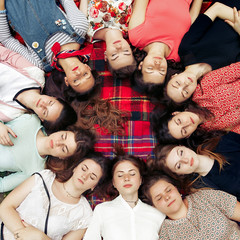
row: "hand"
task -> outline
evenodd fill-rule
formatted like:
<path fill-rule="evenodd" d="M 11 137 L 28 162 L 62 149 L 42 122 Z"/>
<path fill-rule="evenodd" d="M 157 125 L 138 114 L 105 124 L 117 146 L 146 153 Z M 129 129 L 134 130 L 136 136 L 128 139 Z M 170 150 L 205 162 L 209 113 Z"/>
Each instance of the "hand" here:
<path fill-rule="evenodd" d="M 14 238 L 17 240 L 33 240 L 31 239 L 38 240 L 44 240 L 51 239 L 40 230 L 28 224 L 23 221 L 25 228 L 22 228 L 14 232 Z"/>
<path fill-rule="evenodd" d="M 9 133 L 14 137 L 16 138 L 17 137 L 15 133 L 12 131 L 13 130 L 4 124 L 5 123 L 0 122 L 0 144 L 8 146 L 12 146 L 14 145 L 10 138 Z"/>
<path fill-rule="evenodd" d="M 225 20 L 226 24 L 227 22 L 240 36 L 240 11 L 237 11 L 236 7 L 234 7 L 233 10 L 233 14 L 234 18 L 233 22 L 229 20 Z"/>

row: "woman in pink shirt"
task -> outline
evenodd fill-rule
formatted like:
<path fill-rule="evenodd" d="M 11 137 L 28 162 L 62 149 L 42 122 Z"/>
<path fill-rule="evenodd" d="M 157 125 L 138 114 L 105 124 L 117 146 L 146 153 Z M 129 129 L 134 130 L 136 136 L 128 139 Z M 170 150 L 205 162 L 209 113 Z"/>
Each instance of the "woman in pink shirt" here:
<path fill-rule="evenodd" d="M 168 64 L 173 61 L 166 61 L 169 60 L 180 61 L 178 54 L 178 49 L 181 39 L 188 30 L 191 24 L 197 17 L 201 8 L 202 0 L 177 0 L 169 1 L 165 0 L 160 2 L 156 0 L 137 0 L 134 2 L 133 11 L 129 25 L 129 38 L 131 43 L 138 48 L 146 53 L 146 57 L 139 63 L 138 68 L 135 72 L 133 78 L 133 84 L 137 86 L 139 90 L 149 94 L 156 91 L 156 87 L 161 89 L 166 76 Z"/>

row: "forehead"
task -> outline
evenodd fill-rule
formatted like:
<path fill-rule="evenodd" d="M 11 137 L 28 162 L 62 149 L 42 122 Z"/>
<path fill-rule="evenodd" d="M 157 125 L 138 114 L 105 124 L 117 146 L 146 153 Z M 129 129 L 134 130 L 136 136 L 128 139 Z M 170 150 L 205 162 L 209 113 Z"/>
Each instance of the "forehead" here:
<path fill-rule="evenodd" d="M 114 172 L 121 171 L 128 171 L 133 169 L 138 171 L 138 168 L 131 162 L 127 160 L 123 160 L 125 161 L 121 161 L 116 167 Z"/>
<path fill-rule="evenodd" d="M 151 196 L 153 197 L 151 198 L 153 198 L 158 195 L 163 193 L 167 187 L 172 186 L 173 186 L 172 184 L 162 179 L 159 180 L 154 184 L 151 186 L 149 191 Z"/>
<path fill-rule="evenodd" d="M 110 53 L 108 59 L 109 63 L 114 70 L 118 70 L 119 69 L 133 64 L 134 60 L 134 56 L 133 58 L 132 52 L 130 52 L 131 54 L 129 55 L 125 55 L 124 52 L 119 52 L 119 57 L 114 60 L 111 59 L 112 57 Z"/>
<path fill-rule="evenodd" d="M 172 118 L 168 123 L 168 129 L 171 136 L 177 139 L 181 139 L 182 138 L 181 131 L 181 126 L 177 125 L 174 120 L 174 118 Z"/>
<path fill-rule="evenodd" d="M 101 166 L 93 160 L 91 159 L 86 159 L 79 164 L 81 165 L 86 165 L 90 171 L 94 172 L 95 173 L 101 173 L 102 171 Z"/>
<path fill-rule="evenodd" d="M 172 100 L 176 102 L 180 102 L 185 100 L 182 95 L 181 90 L 181 88 L 176 88 L 172 86 L 173 82 L 170 82 L 173 80 L 170 80 L 167 85 L 167 89 L 166 87 L 168 97 L 172 99 Z"/>
<path fill-rule="evenodd" d="M 179 147 L 174 147 L 169 153 L 166 158 L 166 162 L 167 166 L 171 169 L 175 166 L 175 164 L 179 157 L 178 156 L 177 151 Z"/>

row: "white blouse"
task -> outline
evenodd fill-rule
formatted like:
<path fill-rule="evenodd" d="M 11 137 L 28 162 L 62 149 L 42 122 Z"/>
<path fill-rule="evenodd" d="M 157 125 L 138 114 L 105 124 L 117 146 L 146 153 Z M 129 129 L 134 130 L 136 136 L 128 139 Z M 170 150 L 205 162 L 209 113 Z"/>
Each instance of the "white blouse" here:
<path fill-rule="evenodd" d="M 101 236 L 105 240 L 155 240 L 159 239 L 158 234 L 162 223 L 166 216 L 156 209 L 151 206 L 144 203 L 139 199 L 137 205 L 132 209 L 125 200 L 120 195 L 112 201 L 102 203 L 96 206 L 93 216 L 92 220 L 88 228 L 84 237 L 84 240 L 101 240 Z"/>
<path fill-rule="evenodd" d="M 91 219 L 92 215 L 92 210 L 86 198 L 82 196 L 77 204 L 69 204 L 62 202 L 55 197 L 52 191 L 52 185 L 56 175 L 49 170 L 44 170 L 40 172 L 43 177 L 48 188 L 51 200 L 51 206 L 50 213 L 48 221 L 48 231 L 47 235 L 53 240 L 61 240 L 64 235 L 71 231 L 87 228 Z M 39 175 L 35 174 L 35 185 L 32 190 L 20 205 L 17 209 L 21 218 L 27 223 L 43 231 L 44 233 L 45 221 L 49 202 L 42 182 Z M 13 235 L 4 225 L 4 239 L 11 240 L 15 240 Z"/>

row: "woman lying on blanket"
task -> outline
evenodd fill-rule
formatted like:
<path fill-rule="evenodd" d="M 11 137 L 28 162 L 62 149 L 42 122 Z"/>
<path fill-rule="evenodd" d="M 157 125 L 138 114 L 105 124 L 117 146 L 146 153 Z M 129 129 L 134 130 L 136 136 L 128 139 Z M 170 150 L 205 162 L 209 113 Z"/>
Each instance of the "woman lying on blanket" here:
<path fill-rule="evenodd" d="M 110 189 L 112 196 L 116 197 L 113 201 L 98 204 L 94 210 L 93 218 L 85 235 L 83 240 L 99 240 L 101 239 L 108 240 L 112 239 L 117 240 L 129 239 L 148 240 L 158 240 L 158 233 L 162 222 L 165 216 L 160 212 L 148 205 L 143 203 L 138 197 L 138 190 L 142 182 L 142 178 L 146 167 L 144 162 L 140 159 L 136 157 L 128 155 L 119 155 L 113 160 L 111 173 L 112 181 Z"/>
<path fill-rule="evenodd" d="M 154 163 L 154 169 L 159 169 L 164 171 L 179 181 L 186 182 L 188 181 L 191 185 L 210 187 L 216 189 L 222 190 L 236 196 L 239 201 L 240 199 L 240 160 L 239 162 L 240 154 L 240 135 L 234 132 L 230 132 L 216 141 L 216 139 L 212 139 L 207 143 L 199 146 L 196 152 L 182 145 L 170 145 L 160 146 L 155 149 L 156 157 Z"/>
<path fill-rule="evenodd" d="M 207 89 L 205 83 L 205 77 L 202 77 L 206 74 L 207 82 L 212 77 L 212 85 L 215 85 L 220 82 L 218 77 L 207 74 L 209 71 L 223 67 L 235 62 L 240 61 L 240 46 L 239 48 L 240 21 L 238 9 L 240 9 L 240 2 L 237 0 L 222 0 L 221 3 L 214 3 L 205 13 L 200 15 L 193 24 L 183 38 L 179 48 L 179 54 L 185 68 L 183 72 L 179 70 L 172 70 L 169 74 L 169 78 L 166 82 L 164 103 L 168 104 L 172 101 L 178 104 L 184 102 L 191 97 L 195 90 L 199 92 L 197 94 L 198 96 L 202 85 L 204 85 L 204 92 L 211 91 L 211 88 Z M 226 21 L 221 19 L 229 19 Z"/>
<path fill-rule="evenodd" d="M 18 185 L 33 173 L 43 169 L 46 161 L 51 162 L 55 162 L 64 160 L 65 164 L 79 158 L 84 156 L 89 150 L 93 148 L 94 142 L 94 134 L 88 131 L 72 127 L 67 128 L 67 130 L 63 131 L 55 132 L 49 135 L 46 134 L 42 125 L 38 117 L 34 114 L 24 114 L 2 126 L 10 129 L 15 138 L 10 136 L 10 143 L 7 147 L 3 143 L 4 139 L 0 138 L 0 153 L 1 157 L 0 166 L 0 171 L 3 172 L 8 171 L 13 173 L 2 178 L 0 178 L 0 192 L 10 191 Z M 3 130 L 0 126 L 0 132 Z"/>
<path fill-rule="evenodd" d="M 190 194 L 183 199 L 178 189 L 175 181 L 167 176 L 160 173 L 149 173 L 148 177 L 144 180 L 143 191 L 147 199 L 147 202 L 155 207 L 160 211 L 166 214 L 167 216 L 161 227 L 160 234 L 160 239 L 171 239 L 175 240 L 188 239 L 219 239 L 223 240 L 228 239 L 240 239 L 240 229 L 236 222 L 231 220 L 240 221 L 240 204 L 234 196 L 224 192 L 216 190 L 202 190 Z"/>
<path fill-rule="evenodd" d="M 92 46 L 79 50 L 85 39 L 85 35 L 88 29 L 88 22 L 85 15 L 78 9 L 73 0 L 62 0 L 60 1 L 65 11 L 64 13 L 56 4 L 55 1 L 49 1 L 45 0 L 41 1 L 36 0 L 26 1 L 20 1 L 10 0 L 6 1 L 6 11 L 5 9 L 4 0 L 0 0 L 0 42 L 8 48 L 19 53 L 36 66 L 48 72 L 55 68 L 65 72 L 64 84 L 68 87 L 70 91 L 74 91 L 80 94 L 83 94 L 92 90 L 96 84 L 94 73 L 86 63 L 92 50 Z M 11 26 L 22 36 L 27 46 L 23 45 L 11 35 L 7 20 L 11 21 Z"/>
<path fill-rule="evenodd" d="M 49 204 L 49 200 L 41 178 L 38 174 L 33 175 L 11 192 L 3 201 L 0 206 L 0 218 L 4 224 L 3 231 L 4 239 L 10 240 L 19 239 L 43 239 L 48 240 L 52 239 L 57 240 L 63 239 L 68 240 L 82 239 L 91 219 L 92 211 L 90 206 L 87 200 L 84 196 L 88 190 L 99 187 L 105 177 L 107 164 L 106 159 L 100 154 L 92 153 L 83 158 L 78 158 L 69 169 L 61 171 L 53 172 L 49 170 L 44 170 L 40 172 L 50 196 L 51 203 L 47 226 L 47 233 L 43 232 Z"/>
<path fill-rule="evenodd" d="M 128 24 L 132 11 L 132 4 L 133 0 L 125 0 L 121 1 L 109 0 L 102 0 L 98 1 L 94 0 L 90 0 L 88 4 L 87 15 L 90 23 L 90 27 L 87 34 L 91 41 L 96 40 L 104 40 L 106 44 L 105 60 L 107 61 L 109 69 L 113 75 L 117 77 L 124 78 L 128 77 L 132 74 L 136 67 L 136 63 L 132 53 L 131 47 L 125 38 L 128 36 Z"/>
<path fill-rule="evenodd" d="M 40 94 L 45 82 L 44 72 L 38 68 L 34 66 L 23 57 L 20 55 L 0 45 L 0 124 L 2 129 L 4 125 L 2 122 L 7 122 L 14 119 L 22 114 L 30 111 L 35 112 L 42 121 L 46 129 L 50 131 L 62 130 L 67 126 L 76 122 L 77 118 L 76 113 L 71 106 L 62 100 L 49 96 Z M 5 130 L 0 133 L 0 139 L 5 138 L 6 142 L 10 140 L 8 135 L 9 129 L 5 127 Z"/>
<path fill-rule="evenodd" d="M 154 0 L 135 0 L 132 14 L 129 25 L 129 38 L 131 43 L 138 48 L 146 53 L 144 59 L 140 59 L 138 67 L 133 76 L 133 84 L 139 91 L 144 92 L 152 96 L 153 92 L 159 96 L 162 92 L 163 85 L 167 71 L 169 65 L 175 65 L 175 61 L 179 61 L 178 49 L 181 39 L 188 30 L 191 24 L 197 17 L 201 8 L 202 0 L 178 0 L 170 1 L 166 0 L 162 1 Z"/>

